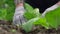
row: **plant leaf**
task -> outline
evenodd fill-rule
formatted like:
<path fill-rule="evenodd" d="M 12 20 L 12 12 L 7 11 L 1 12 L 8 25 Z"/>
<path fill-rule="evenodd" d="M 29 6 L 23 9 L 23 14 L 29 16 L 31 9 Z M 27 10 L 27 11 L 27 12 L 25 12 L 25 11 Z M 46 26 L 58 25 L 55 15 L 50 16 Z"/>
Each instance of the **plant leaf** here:
<path fill-rule="evenodd" d="M 26 23 L 23 24 L 22 27 L 26 32 L 32 31 L 33 23 L 40 18 L 37 18 L 39 17 L 35 18 L 34 18 L 30 20 Z"/>
<path fill-rule="evenodd" d="M 6 16 L 7 14 L 6 9 L 0 9 L 0 20 L 6 20 Z"/>
<path fill-rule="evenodd" d="M 49 29 L 49 24 L 47 22 L 45 17 L 39 17 L 39 19 L 33 24 L 38 25 L 45 27 L 47 29 Z"/>
<path fill-rule="evenodd" d="M 60 26 L 60 7 L 58 7 L 58 8 L 47 13 L 46 12 L 46 16 L 45 16 L 47 21 L 52 28 L 57 28 L 58 26 L 59 24 Z"/>
<path fill-rule="evenodd" d="M 27 3 L 25 3 L 24 6 L 26 11 L 30 12 L 33 11 L 33 7 L 31 6 Z"/>
<path fill-rule="evenodd" d="M 24 17 L 28 20 L 29 20 L 36 17 L 40 17 L 41 14 L 39 13 L 39 9 L 37 8 L 33 10 L 29 12 L 30 11 L 26 11 L 24 15 Z"/>

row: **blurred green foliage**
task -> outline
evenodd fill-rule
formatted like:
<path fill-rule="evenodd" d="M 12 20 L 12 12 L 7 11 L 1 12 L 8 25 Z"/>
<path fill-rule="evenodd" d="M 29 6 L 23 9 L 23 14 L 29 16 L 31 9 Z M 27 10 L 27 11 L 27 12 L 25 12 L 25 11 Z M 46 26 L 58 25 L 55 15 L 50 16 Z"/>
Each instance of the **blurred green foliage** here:
<path fill-rule="evenodd" d="M 40 18 L 37 18 L 39 17 L 35 18 L 34 18 L 28 21 L 22 25 L 22 28 L 27 32 L 32 31 L 32 27 L 35 25 L 33 23 Z"/>
<path fill-rule="evenodd" d="M 14 0 L 0 0 L 0 16 L 1 14 L 0 19 L 5 20 L 12 21 L 13 16 L 15 9 L 15 7 Z"/>
<path fill-rule="evenodd" d="M 48 23 L 49 23 L 50 27 L 54 28 L 58 28 L 60 24 L 60 7 L 56 8 L 56 9 L 51 11 L 45 14 L 47 15 L 45 16 Z"/>
<path fill-rule="evenodd" d="M 29 4 L 25 3 L 24 6 L 26 11 L 25 12 L 24 17 L 28 20 L 32 19 L 33 18 L 38 17 L 42 14 L 39 13 L 39 9 L 38 8 L 34 9 L 33 10 L 33 6 L 32 8 Z"/>

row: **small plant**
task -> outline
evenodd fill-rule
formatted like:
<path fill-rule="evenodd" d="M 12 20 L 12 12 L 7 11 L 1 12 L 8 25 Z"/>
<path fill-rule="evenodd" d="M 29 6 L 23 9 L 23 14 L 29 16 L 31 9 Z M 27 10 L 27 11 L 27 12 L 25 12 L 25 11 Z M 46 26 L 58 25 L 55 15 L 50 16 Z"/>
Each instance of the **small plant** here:
<path fill-rule="evenodd" d="M 45 27 L 47 29 L 53 28 L 57 29 L 60 24 L 60 7 L 58 7 L 58 8 L 47 13 L 46 16 L 42 17 L 41 13 L 40 15 L 39 13 L 39 9 L 37 12 L 36 10 L 38 9 L 34 9 L 28 4 L 27 3 L 25 7 L 26 11 L 24 15 L 24 16 L 28 21 L 28 22 L 21 26 L 24 26 L 22 28 L 27 32 L 31 31 L 32 30 L 32 26 L 35 25 L 37 25 Z M 38 17 L 38 19 L 33 19 L 36 18 L 37 18 Z M 34 13 L 35 13 L 35 14 L 34 15 Z M 37 15 L 38 15 L 39 16 L 37 16 Z M 29 30 L 28 31 L 28 29 L 29 29 Z"/>
<path fill-rule="evenodd" d="M 39 9 L 38 8 L 34 9 L 28 4 L 26 2 L 25 4 L 24 7 L 25 5 L 25 10 L 26 10 L 24 14 L 24 17 L 28 20 L 32 19 L 33 18 L 37 17 L 41 15 L 39 12 Z"/>
<path fill-rule="evenodd" d="M 38 8 L 34 9 L 28 4 L 26 2 L 25 7 L 26 11 L 24 15 L 24 16 L 28 21 L 23 25 L 22 26 L 23 29 L 27 32 L 31 31 L 31 30 L 34 24 L 35 25 L 40 25 L 48 29 L 49 26 L 47 22 L 46 23 L 46 18 L 45 17 L 41 17 L 43 16 L 39 13 L 39 9 Z"/>

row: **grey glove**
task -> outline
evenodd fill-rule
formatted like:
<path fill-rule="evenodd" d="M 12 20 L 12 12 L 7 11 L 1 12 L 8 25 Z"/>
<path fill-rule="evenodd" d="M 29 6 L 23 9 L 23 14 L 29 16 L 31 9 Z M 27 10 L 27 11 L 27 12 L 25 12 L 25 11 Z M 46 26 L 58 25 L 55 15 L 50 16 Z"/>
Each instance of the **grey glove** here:
<path fill-rule="evenodd" d="M 15 13 L 13 19 L 13 24 L 16 25 L 20 25 L 26 21 L 23 15 L 24 15 L 24 11 L 25 11 L 23 6 L 18 6 L 20 7 L 16 7 Z"/>

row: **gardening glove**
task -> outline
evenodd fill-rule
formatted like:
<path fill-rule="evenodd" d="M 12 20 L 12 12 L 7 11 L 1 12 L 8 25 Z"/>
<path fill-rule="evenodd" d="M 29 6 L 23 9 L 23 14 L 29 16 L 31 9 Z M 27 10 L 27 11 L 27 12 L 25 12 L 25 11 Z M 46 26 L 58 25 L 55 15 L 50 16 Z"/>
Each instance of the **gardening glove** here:
<path fill-rule="evenodd" d="M 53 10 L 54 10 L 60 6 L 56 4 L 51 7 L 47 8 L 44 12 L 43 14 L 42 12 L 42 16 L 45 16 L 46 14 L 47 13 Z"/>
<path fill-rule="evenodd" d="M 20 25 L 25 22 L 25 19 L 23 15 L 24 15 L 24 10 L 25 12 L 23 5 L 22 4 L 24 3 L 20 3 L 20 4 L 17 8 L 16 6 L 15 13 L 13 19 L 13 24 L 16 25 Z"/>

